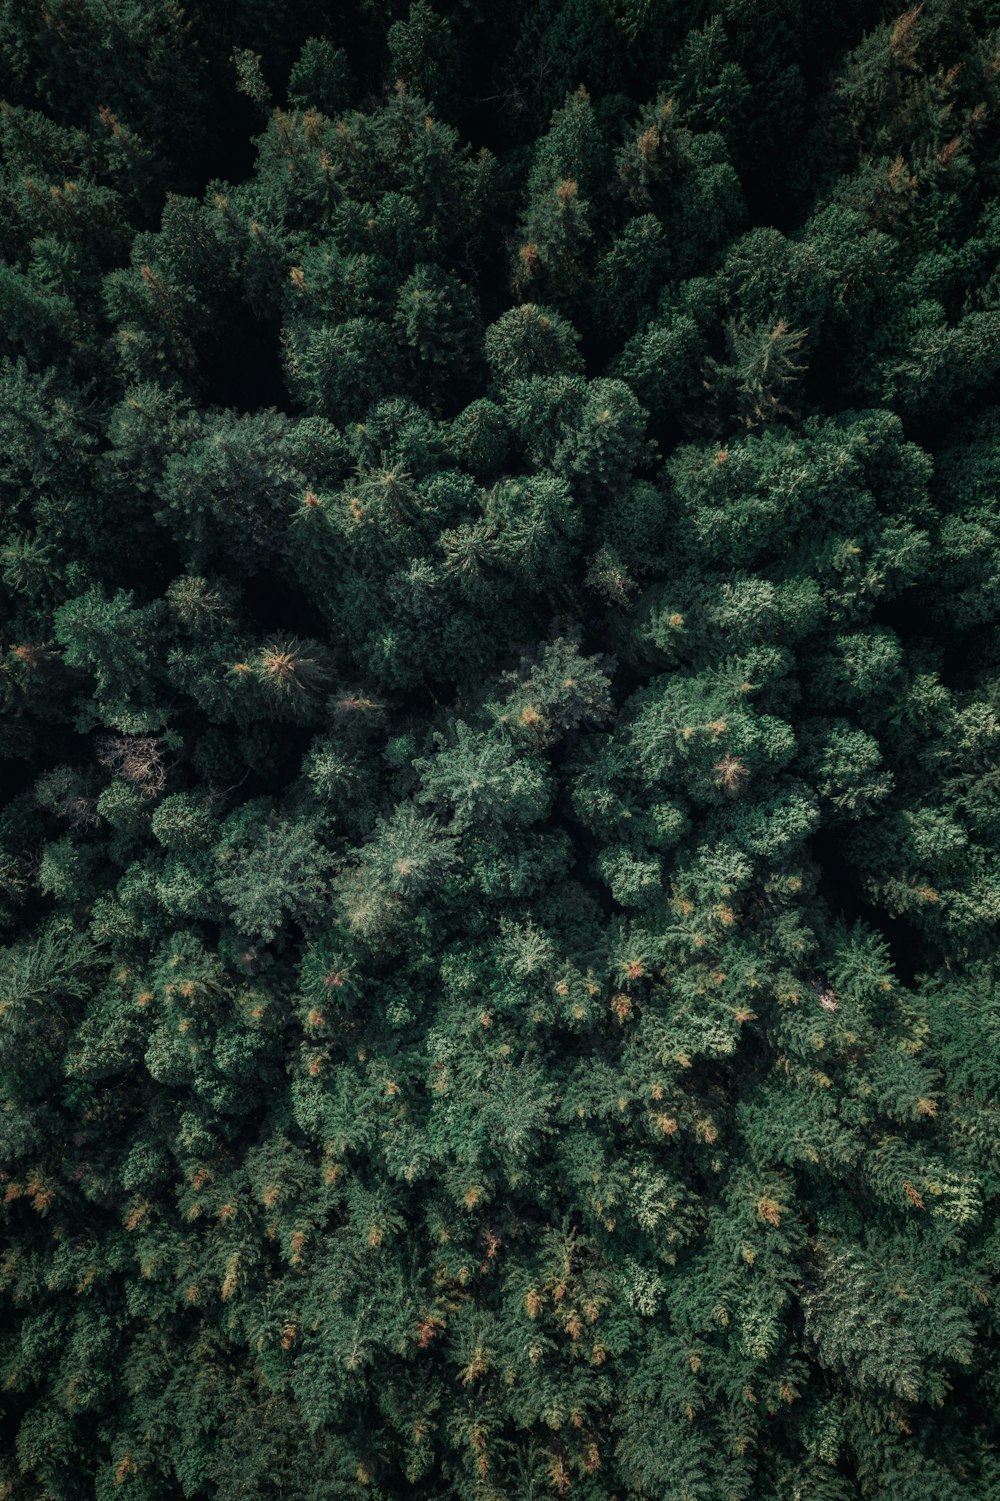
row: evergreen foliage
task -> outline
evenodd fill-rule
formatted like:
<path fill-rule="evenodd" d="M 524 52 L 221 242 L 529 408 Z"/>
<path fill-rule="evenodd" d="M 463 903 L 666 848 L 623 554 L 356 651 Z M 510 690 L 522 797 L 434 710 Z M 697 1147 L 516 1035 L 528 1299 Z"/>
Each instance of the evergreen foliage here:
<path fill-rule="evenodd" d="M 0 30 L 0 1497 L 14 1501 L 918 1501 L 995 1501 L 1000 1494 L 1000 963 L 1000 12 L 995 1 L 573 0 L 205 5 L 108 0 L 3 0 Z"/>

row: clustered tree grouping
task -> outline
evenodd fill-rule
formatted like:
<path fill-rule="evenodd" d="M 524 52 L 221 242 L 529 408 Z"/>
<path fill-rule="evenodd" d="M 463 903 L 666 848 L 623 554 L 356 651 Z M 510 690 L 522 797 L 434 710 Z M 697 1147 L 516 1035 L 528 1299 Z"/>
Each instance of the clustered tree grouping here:
<path fill-rule="evenodd" d="M 997 0 L 715 0 L 367 0 L 190 4 L 161 0 L 4 0 L 0 7 L 0 922 L 0 1497 L 27 1501 L 995 1501 L 1000 1494 L 1000 414 L 1000 5 Z"/>

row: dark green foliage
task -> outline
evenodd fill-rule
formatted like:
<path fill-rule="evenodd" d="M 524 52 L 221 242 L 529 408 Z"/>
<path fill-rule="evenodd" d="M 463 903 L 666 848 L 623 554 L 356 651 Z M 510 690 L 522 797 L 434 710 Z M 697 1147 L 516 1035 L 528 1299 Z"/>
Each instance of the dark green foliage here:
<path fill-rule="evenodd" d="M 306 41 L 289 75 L 288 99 L 293 108 L 307 110 L 312 108 L 328 116 L 334 116 L 348 104 L 351 90 L 349 61 L 343 48 L 335 47 L 325 37 L 312 37 Z"/>
<path fill-rule="evenodd" d="M 424 0 L 413 0 L 406 20 L 398 20 L 387 29 L 386 40 L 388 49 L 390 75 L 393 80 L 400 79 L 447 115 L 451 113 L 460 67 L 458 49 L 446 19 Z"/>
<path fill-rule="evenodd" d="M 714 8 L 662 0 L 184 6 L 123 0 L 5 0 L 0 22 L 0 1495 L 12 1501 L 898 1501 L 994 1501 L 1000 1494 L 999 1408 L 1000 942 L 1000 210 L 998 8 L 991 0 L 926 0 L 901 13 L 870 0 L 723 0 Z"/>

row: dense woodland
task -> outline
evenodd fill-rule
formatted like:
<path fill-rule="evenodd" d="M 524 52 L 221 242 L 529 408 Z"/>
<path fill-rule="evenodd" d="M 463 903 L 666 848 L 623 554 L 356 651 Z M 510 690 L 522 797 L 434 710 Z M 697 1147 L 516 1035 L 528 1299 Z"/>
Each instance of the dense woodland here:
<path fill-rule="evenodd" d="M 904 12 L 876 0 L 351 0 L 347 1 L 1 0 L 0 37 L 0 1498 L 33 1501 L 995 1501 L 1000 1494 L 1000 412 L 1000 0 L 927 0 Z"/>

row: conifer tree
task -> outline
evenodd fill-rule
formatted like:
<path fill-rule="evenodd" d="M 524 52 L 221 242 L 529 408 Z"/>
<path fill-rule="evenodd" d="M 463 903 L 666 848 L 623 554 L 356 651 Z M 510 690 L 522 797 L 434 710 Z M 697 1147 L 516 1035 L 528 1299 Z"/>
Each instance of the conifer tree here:
<path fill-rule="evenodd" d="M 9 0 L 0 13 L 0 1494 L 12 1501 L 522 1501 L 994 1501 L 1000 1493 L 997 1360 L 1000 1008 L 998 233 L 996 6 L 989 0 L 927 0 L 915 5 L 564 0 L 480 4 L 141 6 L 130 0 Z"/>

